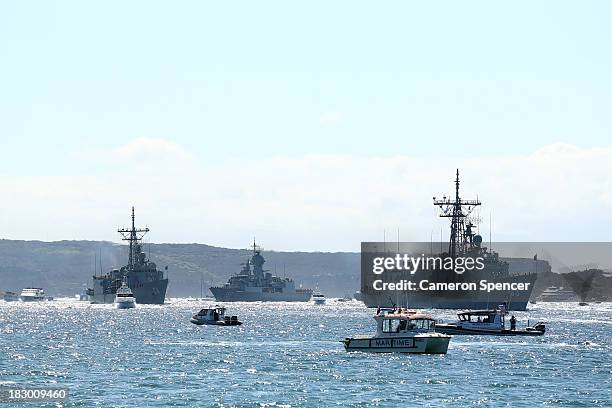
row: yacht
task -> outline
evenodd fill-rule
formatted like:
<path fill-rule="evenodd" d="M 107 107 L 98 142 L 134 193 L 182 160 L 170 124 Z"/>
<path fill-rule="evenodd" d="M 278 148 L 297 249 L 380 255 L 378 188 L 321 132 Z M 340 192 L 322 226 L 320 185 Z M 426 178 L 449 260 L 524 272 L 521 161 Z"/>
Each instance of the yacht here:
<path fill-rule="evenodd" d="M 505 321 L 505 317 L 508 313 L 503 305 L 496 309 L 486 310 L 475 310 L 458 313 L 458 321 L 453 323 L 446 324 L 438 323 L 435 328 L 440 332 L 455 335 L 489 335 L 512 336 L 520 335 L 533 336 L 543 335 L 546 330 L 544 322 L 539 322 L 533 326 L 529 326 L 524 329 L 515 329 L 516 320 L 512 324 L 512 319 L 510 319 L 510 329 L 506 328 Z"/>
<path fill-rule="evenodd" d="M 342 341 L 347 351 L 415 353 L 422 354 L 446 354 L 451 337 L 452 336 L 436 332 L 435 320 L 427 314 L 403 309 L 394 310 L 378 311 L 374 318 L 377 325 L 376 333 L 372 336 L 367 335 L 350 337 Z"/>
<path fill-rule="evenodd" d="M 191 320 L 192 324 L 201 325 L 234 326 L 240 325 L 243 323 L 239 321 L 237 316 L 225 316 L 226 308 L 217 305 L 210 307 L 201 309 L 198 313 L 192 316 Z"/>
<path fill-rule="evenodd" d="M 46 300 L 44 290 L 41 288 L 24 288 L 21 293 L 20 297 L 21 301 L 26 302 L 31 302 L 42 301 Z"/>
<path fill-rule="evenodd" d="M 548 286 L 539 296 L 536 300 L 543 302 L 568 302 L 577 301 L 578 297 L 576 293 L 571 289 L 565 288 L 564 287 Z"/>
<path fill-rule="evenodd" d="M 325 304 L 326 299 L 324 295 L 320 292 L 316 292 L 312 295 L 312 299 L 315 305 L 321 305 Z"/>
<path fill-rule="evenodd" d="M 131 290 L 128 286 L 125 278 L 120 288 L 117 290 L 114 302 L 117 309 L 128 309 L 136 307 L 136 301 L 134 296 Z"/>

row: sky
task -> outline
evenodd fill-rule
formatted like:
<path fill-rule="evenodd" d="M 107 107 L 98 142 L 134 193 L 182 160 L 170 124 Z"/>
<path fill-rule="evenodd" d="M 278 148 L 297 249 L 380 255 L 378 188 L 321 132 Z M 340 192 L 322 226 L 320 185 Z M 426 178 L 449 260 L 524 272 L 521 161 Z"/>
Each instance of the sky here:
<path fill-rule="evenodd" d="M 137 224 L 149 224 L 151 242 L 196 242 L 235 248 L 246 247 L 253 237 L 272 250 L 357 251 L 361 241 L 380 241 L 384 234 L 423 242 L 447 226 L 435 213 L 430 198 L 451 192 L 455 168 L 461 169 L 466 198 L 477 196 L 483 201 L 481 230 L 487 239 L 490 218 L 494 239 L 512 241 L 609 241 L 612 216 L 612 68 L 610 2 L 441 2 L 422 4 L 403 2 L 225 2 L 23 2 L 2 2 L 0 16 L 0 193 L 0 237 L 8 239 L 82 239 L 120 241 L 116 228 L 129 222 L 130 206 L 136 206 Z"/>

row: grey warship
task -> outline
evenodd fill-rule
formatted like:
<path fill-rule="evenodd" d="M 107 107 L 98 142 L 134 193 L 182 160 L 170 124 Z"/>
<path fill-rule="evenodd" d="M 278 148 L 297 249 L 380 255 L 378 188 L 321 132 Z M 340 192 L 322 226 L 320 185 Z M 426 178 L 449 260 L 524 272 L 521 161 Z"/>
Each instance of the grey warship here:
<path fill-rule="evenodd" d="M 262 248 L 257 246 L 253 241 L 253 253 L 250 259 L 244 264 L 242 269 L 238 274 L 231 277 L 225 285 L 218 287 L 211 287 L 210 290 L 218 302 L 245 301 L 274 301 L 297 302 L 306 302 L 310 300 L 312 293 L 311 289 L 296 288 L 293 280 L 289 278 L 283 278 L 275 276 L 262 268 L 266 260 L 261 254 Z"/>
<path fill-rule="evenodd" d="M 134 207 L 132 207 L 132 224 L 130 229 L 122 228 L 117 231 L 123 236 L 122 240 L 129 242 L 129 253 L 128 264 L 118 269 L 113 269 L 106 274 L 99 276 L 93 275 L 93 287 L 87 290 L 91 303 L 113 303 L 117 290 L 121 287 L 124 277 L 138 304 L 163 304 L 168 284 L 168 278 L 164 276 L 164 272 L 158 269 L 155 263 L 150 261 L 142 250 L 141 242 L 145 234 L 149 232 L 149 228 L 135 228 L 135 222 Z"/>
<path fill-rule="evenodd" d="M 461 198 L 459 192 L 459 170 L 457 169 L 455 184 L 455 197 L 433 198 L 433 204 L 441 210 L 440 217 L 450 218 L 450 239 L 448 243 L 448 251 L 440 254 L 442 258 L 450 257 L 454 259 L 458 257 L 471 258 L 482 258 L 484 266 L 483 270 L 473 270 L 460 274 L 451 273 L 441 270 L 419 270 L 419 279 L 424 279 L 430 282 L 477 282 L 482 279 L 489 282 L 510 283 L 528 283 L 528 290 L 520 291 L 503 290 L 490 294 L 484 291 L 431 291 L 417 290 L 390 296 L 387 292 L 374 290 L 372 283 L 375 278 L 370 274 L 362 275 L 362 301 L 369 307 L 388 307 L 399 305 L 415 308 L 464 309 L 486 309 L 505 303 L 507 310 L 526 310 L 527 305 L 538 274 L 523 270 L 523 274 L 510 274 L 509 263 L 513 258 L 502 259 L 498 253 L 484 246 L 482 237 L 475 232 L 476 226 L 472 223 L 470 213 L 482 203 L 478 200 L 466 200 Z M 371 265 L 371 257 L 384 255 L 384 251 L 365 249 L 362 242 L 362 268 L 366 265 Z M 390 281 L 410 280 L 412 276 L 404 271 L 392 271 L 389 275 Z M 420 249 L 414 253 L 428 252 L 429 243 L 419 243 Z"/>

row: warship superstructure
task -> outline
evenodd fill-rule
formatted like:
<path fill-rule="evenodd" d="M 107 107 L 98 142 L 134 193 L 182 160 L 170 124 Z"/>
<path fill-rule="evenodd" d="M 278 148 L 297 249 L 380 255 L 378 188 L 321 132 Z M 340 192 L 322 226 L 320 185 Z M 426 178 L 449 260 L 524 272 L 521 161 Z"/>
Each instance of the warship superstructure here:
<path fill-rule="evenodd" d="M 131 228 L 118 229 L 124 240 L 129 242 L 129 253 L 128 264 L 118 269 L 114 269 L 101 276 L 93 275 L 93 287 L 87 291 L 92 303 L 114 303 L 117 291 L 125 280 L 138 304 L 163 304 L 168 284 L 168 278 L 164 276 L 164 271 L 158 269 L 155 263 L 150 261 L 142 248 L 142 240 L 145 234 L 149 232 L 149 228 L 135 228 L 135 222 L 134 207 L 132 207 L 132 223 Z"/>
<path fill-rule="evenodd" d="M 525 310 L 538 275 L 527 270 L 523 273 L 513 274 L 509 273 L 509 263 L 500 258 L 499 254 L 484 246 L 482 237 L 475 232 L 476 227 L 472 221 L 471 213 L 482 203 L 478 200 L 463 200 L 459 194 L 459 170 L 457 169 L 455 184 L 455 197 L 433 198 L 433 204 L 441 210 L 440 217 L 450 218 L 450 237 L 447 251 L 438 255 L 442 258 L 481 258 L 484 266 L 481 270 L 474 269 L 461 274 L 445 270 L 418 270 L 418 279 L 430 282 L 451 282 L 455 283 L 487 281 L 491 283 L 514 284 L 522 283 L 528 286 L 528 290 L 499 290 L 492 293 L 480 290 L 472 291 L 442 290 L 433 291 L 425 290 L 404 291 L 393 296 L 386 291 L 375 291 L 372 284 L 375 277 L 362 278 L 362 300 L 369 307 L 388 307 L 398 305 L 413 308 L 470 309 L 485 309 L 500 304 L 505 304 L 508 310 Z M 414 279 L 413 275 L 408 274 L 404 271 L 391 271 L 390 281 L 397 281 Z M 375 254 L 364 254 L 362 247 L 362 263 Z"/>
<path fill-rule="evenodd" d="M 274 301 L 305 302 L 309 301 L 312 295 L 312 289 L 296 288 L 293 280 L 289 278 L 274 276 L 269 272 L 263 269 L 265 258 L 261 255 L 262 249 L 253 242 L 253 252 L 251 258 L 244 264 L 242 269 L 238 274 L 231 277 L 225 285 L 218 287 L 211 287 L 210 289 L 216 300 L 221 302 L 234 301 Z"/>

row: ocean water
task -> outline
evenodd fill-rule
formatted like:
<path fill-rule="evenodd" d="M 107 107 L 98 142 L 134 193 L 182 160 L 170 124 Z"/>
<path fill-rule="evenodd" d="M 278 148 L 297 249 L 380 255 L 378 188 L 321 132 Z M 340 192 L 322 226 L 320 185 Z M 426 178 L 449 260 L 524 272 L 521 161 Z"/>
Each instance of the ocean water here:
<path fill-rule="evenodd" d="M 110 305 L 93 305 L 66 299 L 57 301 L 32 304 L 0 302 L 0 386 L 67 387 L 71 392 L 68 400 L 46 406 L 96 406 L 153 407 L 157 406 L 248 407 L 395 406 L 493 406 L 569 406 L 573 407 L 612 406 L 612 304 L 603 303 L 582 307 L 572 304 L 555 303 L 530 305 L 530 312 L 515 312 L 521 327 L 527 318 L 547 321 L 548 332 L 541 337 L 455 336 L 445 356 L 347 353 L 339 341 L 346 336 L 371 333 L 374 329 L 373 311 L 354 301 L 342 303 L 329 299 L 326 305 L 273 303 L 226 303 L 229 314 L 237 314 L 245 325 L 238 327 L 194 326 L 189 317 L 209 302 L 172 298 L 164 306 L 141 306 L 133 310 L 116 310 Z M 435 318 L 453 320 L 455 311 L 431 311 Z"/>

